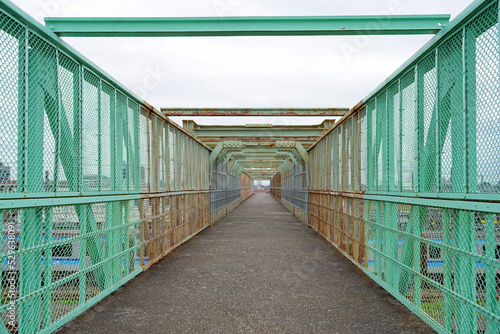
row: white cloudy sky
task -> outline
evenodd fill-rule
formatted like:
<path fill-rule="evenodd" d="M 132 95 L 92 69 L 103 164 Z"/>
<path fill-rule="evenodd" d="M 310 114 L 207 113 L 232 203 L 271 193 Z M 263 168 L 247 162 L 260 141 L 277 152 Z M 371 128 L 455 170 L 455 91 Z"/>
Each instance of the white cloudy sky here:
<path fill-rule="evenodd" d="M 423 45 L 431 36 L 371 36 L 367 38 L 330 36 L 326 37 L 265 37 L 167 38 L 65 38 L 67 42 L 119 81 L 157 108 L 166 107 L 351 107 L 361 100 Z M 454 17 L 470 4 L 472 0 L 354 0 L 348 1 L 330 0 L 11 0 L 19 7 L 40 21 L 45 16 L 159 16 L 166 17 L 189 16 L 219 16 L 363 15 L 370 14 L 450 14 Z M 226 118 L 198 117 L 194 120 L 201 124 L 235 124 L 258 123 L 291 124 L 321 123 L 322 118 Z M 156 80 L 152 79 L 151 72 L 155 73 Z"/>

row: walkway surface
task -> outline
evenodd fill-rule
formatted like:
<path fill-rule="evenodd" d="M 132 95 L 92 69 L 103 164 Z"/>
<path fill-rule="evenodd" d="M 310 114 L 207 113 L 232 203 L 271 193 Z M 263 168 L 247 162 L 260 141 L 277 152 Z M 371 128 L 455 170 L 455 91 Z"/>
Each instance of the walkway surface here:
<path fill-rule="evenodd" d="M 434 333 L 429 327 L 368 278 L 324 239 L 300 222 L 269 194 L 259 193 L 251 197 L 218 223 L 207 229 L 75 320 L 64 327 L 59 333 L 369 333 Z"/>

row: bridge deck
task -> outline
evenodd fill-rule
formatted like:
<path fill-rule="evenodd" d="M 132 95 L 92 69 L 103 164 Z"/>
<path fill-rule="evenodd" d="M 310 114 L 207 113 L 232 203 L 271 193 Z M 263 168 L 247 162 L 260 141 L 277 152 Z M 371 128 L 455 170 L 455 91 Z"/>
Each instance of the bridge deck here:
<path fill-rule="evenodd" d="M 268 194 L 258 193 L 243 203 L 217 224 L 206 230 L 156 265 L 121 288 L 115 293 L 63 328 L 59 333 L 432 333 L 432 329 L 411 313 L 384 290 L 371 281 L 321 237 L 301 223 Z"/>

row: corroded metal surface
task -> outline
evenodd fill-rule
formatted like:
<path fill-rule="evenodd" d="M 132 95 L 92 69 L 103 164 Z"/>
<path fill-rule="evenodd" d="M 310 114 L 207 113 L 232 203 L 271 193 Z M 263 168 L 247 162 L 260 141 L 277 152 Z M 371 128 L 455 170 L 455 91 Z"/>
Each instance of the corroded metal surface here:
<path fill-rule="evenodd" d="M 327 117 L 336 116 L 343 116 L 350 108 L 161 108 L 161 111 L 167 116 L 323 116 Z"/>
<path fill-rule="evenodd" d="M 66 326 L 60 333 L 104 333 L 108 332 L 155 333 L 358 333 L 434 333 L 430 328 L 376 284 L 360 275 L 360 271 L 330 245 L 295 218 L 267 193 L 257 193 L 220 221 L 183 246 L 109 298 Z"/>

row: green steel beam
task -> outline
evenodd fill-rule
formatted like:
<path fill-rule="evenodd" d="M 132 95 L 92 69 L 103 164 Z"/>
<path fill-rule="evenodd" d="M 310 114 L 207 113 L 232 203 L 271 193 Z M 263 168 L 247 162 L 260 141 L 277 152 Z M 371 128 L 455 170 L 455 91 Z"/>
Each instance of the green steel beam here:
<path fill-rule="evenodd" d="M 234 174 L 234 172 L 236 161 L 234 160 L 230 160 L 227 164 L 227 173 L 230 174 Z"/>
<path fill-rule="evenodd" d="M 343 117 L 349 110 L 349 108 L 338 107 L 336 108 L 161 108 L 161 112 L 169 117 L 174 116 L 264 116 L 268 117 L 273 116 L 314 116 L 337 117 Z"/>
<path fill-rule="evenodd" d="M 269 170 L 262 172 L 256 172 L 245 170 L 244 172 L 253 180 L 263 180 L 270 179 L 275 176 L 278 171 L 276 169 L 274 170 Z"/>
<path fill-rule="evenodd" d="M 188 131 L 209 147 L 215 148 L 218 142 L 235 141 L 239 141 L 243 142 L 244 146 L 265 146 L 274 145 L 276 141 L 287 142 L 298 141 L 308 148 L 311 146 L 335 124 L 335 120 L 330 119 L 316 125 L 282 125 L 260 124 L 236 125 L 227 126 L 221 125 L 200 125 L 191 120 L 183 120 L 183 128 Z"/>
<path fill-rule="evenodd" d="M 223 148 L 223 142 L 219 142 L 209 156 L 209 185 L 211 185 L 212 177 L 213 162 L 215 161 L 222 150 Z"/>
<path fill-rule="evenodd" d="M 288 153 L 292 153 L 296 160 L 300 163 L 301 160 L 302 162 L 302 157 L 296 149 L 287 149 L 286 148 L 278 150 L 278 153 L 282 153 L 286 154 Z"/>
<path fill-rule="evenodd" d="M 282 163 L 283 165 L 284 163 L 286 167 L 293 173 L 295 172 L 295 168 L 293 164 L 287 159 L 284 159 Z"/>
<path fill-rule="evenodd" d="M 280 163 L 284 160 L 276 158 L 270 158 L 268 159 L 249 159 L 247 160 L 243 159 L 239 159 L 238 162 L 243 165 L 247 166 L 249 165 L 253 165 L 265 163 L 270 164 L 275 163 Z"/>
<path fill-rule="evenodd" d="M 71 17 L 45 18 L 45 25 L 60 37 L 187 37 L 238 36 L 290 36 L 351 35 L 401 35 L 434 34 L 440 31 L 449 21 L 451 15 L 373 15 L 371 16 L 328 16 L 236 17 L 153 17 L 141 18 L 125 17 L 121 18 Z"/>
<path fill-rule="evenodd" d="M 222 162 L 226 155 L 229 151 L 229 149 L 225 148 L 224 147 L 217 158 L 216 162 L 216 166 L 217 166 Z"/>
<path fill-rule="evenodd" d="M 213 162 L 216 158 L 217 158 L 220 152 L 222 151 L 223 147 L 223 142 L 219 142 L 215 148 L 211 153 L 209 157 L 209 162 L 211 166 Z"/>
<path fill-rule="evenodd" d="M 224 148 L 219 155 L 217 159 L 217 165 L 218 165 L 222 162 L 226 163 L 229 159 L 226 159 L 226 157 L 228 154 L 233 152 L 237 150 L 237 149 L 228 148 Z"/>
<path fill-rule="evenodd" d="M 233 157 L 239 161 L 256 161 L 267 160 L 265 161 L 275 160 L 279 159 L 279 156 L 275 155 L 268 155 L 262 154 L 260 155 L 253 155 L 249 156 L 241 155 L 235 157 Z"/>
<path fill-rule="evenodd" d="M 256 175 L 249 175 L 249 177 L 253 180 L 271 180 L 276 174 L 275 172 L 274 174 L 270 174 Z"/>
<path fill-rule="evenodd" d="M 234 156 L 241 157 L 249 158 L 262 157 L 274 157 L 278 155 L 276 151 L 271 149 L 270 148 L 268 153 L 267 150 L 263 149 L 259 151 L 248 151 L 244 150 L 240 152 L 239 152 Z"/>
<path fill-rule="evenodd" d="M 240 165 L 238 169 L 238 173 L 241 174 L 244 170 L 244 168 Z"/>
<path fill-rule="evenodd" d="M 307 152 L 301 144 L 300 142 L 295 142 L 295 147 L 298 152 L 301 155 L 302 159 L 307 163 L 305 164 L 309 164 L 309 156 Z"/>
<path fill-rule="evenodd" d="M 274 160 L 272 161 L 253 162 L 239 161 L 239 162 L 243 167 L 250 168 L 267 168 L 274 167 L 278 166 L 284 162 L 284 160 Z"/>
<path fill-rule="evenodd" d="M 450 36 L 450 32 L 457 29 L 462 29 L 465 20 L 470 17 L 475 13 L 477 13 L 484 9 L 485 7 L 490 5 L 490 1 L 479 0 L 475 0 L 466 8 L 461 12 L 448 24 L 415 53 L 385 80 L 365 97 L 362 101 L 366 102 L 371 100 L 376 96 L 392 82 L 396 78 L 404 73 L 413 64 L 419 59 L 420 59 L 431 49 Z"/>
<path fill-rule="evenodd" d="M 271 165 L 264 165 L 250 166 L 242 165 L 242 166 L 245 170 L 254 169 L 252 168 L 265 169 L 269 169 L 274 170 L 281 166 L 278 164 L 273 164 Z"/>
<path fill-rule="evenodd" d="M 223 160 L 223 164 L 227 164 L 231 159 L 233 156 L 234 152 L 229 152 L 225 157 Z"/>
<path fill-rule="evenodd" d="M 285 155 L 286 156 L 292 161 L 295 166 L 299 166 L 300 164 L 299 160 L 296 159 L 293 153 L 289 152 L 286 152 Z M 284 153 L 281 153 L 278 155 L 282 154 Z"/>
<path fill-rule="evenodd" d="M 244 169 L 239 162 L 236 161 L 235 164 L 236 168 L 235 166 L 236 174 L 238 174 L 238 175 L 242 173 Z"/>

